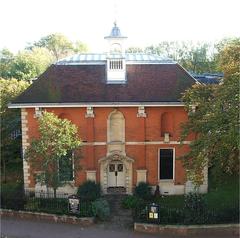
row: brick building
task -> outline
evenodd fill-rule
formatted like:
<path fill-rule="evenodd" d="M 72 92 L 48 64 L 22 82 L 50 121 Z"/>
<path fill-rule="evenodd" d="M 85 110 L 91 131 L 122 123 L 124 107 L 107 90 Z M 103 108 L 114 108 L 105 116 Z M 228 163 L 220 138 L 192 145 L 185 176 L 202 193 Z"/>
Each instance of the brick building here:
<path fill-rule="evenodd" d="M 104 193 L 109 193 L 119 191 L 131 194 L 134 187 L 141 181 L 148 182 L 153 186 L 160 185 L 161 194 L 182 194 L 192 190 L 192 183 L 186 180 L 185 172 L 181 161 L 176 159 L 188 151 L 190 141 L 194 139 L 194 135 L 190 135 L 183 145 L 179 144 L 180 130 L 180 125 L 187 120 L 188 116 L 180 99 L 183 92 L 197 81 L 178 64 L 168 59 L 164 59 L 159 56 L 140 53 L 125 53 L 124 43 L 126 39 L 115 24 L 109 36 L 104 38 L 108 43 L 108 52 L 101 54 L 79 54 L 59 61 L 49 67 L 27 90 L 11 103 L 10 108 L 21 108 L 22 116 L 22 140 L 23 152 L 29 145 L 30 140 L 38 135 L 37 124 L 37 118 L 41 113 L 41 109 L 53 112 L 60 117 L 70 119 L 79 129 L 79 135 L 83 142 L 81 164 L 82 170 L 70 176 L 72 186 L 67 185 L 59 189 L 60 192 L 74 192 L 79 185 L 87 179 L 100 182 Z M 43 190 L 45 189 L 33 180 L 33 172 L 24 159 L 24 180 L 25 188 Z M 204 173 L 205 179 L 200 188 L 202 192 L 207 192 L 207 169 Z"/>

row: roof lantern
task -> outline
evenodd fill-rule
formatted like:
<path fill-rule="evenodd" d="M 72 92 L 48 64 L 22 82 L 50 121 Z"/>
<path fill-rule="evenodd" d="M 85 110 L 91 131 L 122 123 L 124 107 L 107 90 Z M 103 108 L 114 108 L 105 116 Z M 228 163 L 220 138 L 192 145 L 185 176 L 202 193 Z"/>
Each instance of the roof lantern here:
<path fill-rule="evenodd" d="M 124 42 L 127 37 L 122 36 L 119 28 L 117 25 L 116 20 L 109 36 L 105 37 L 108 43 L 107 57 L 107 83 L 125 83 L 126 81 L 126 62 L 125 47 Z"/>
<path fill-rule="evenodd" d="M 116 21 L 115 20 L 114 25 L 109 36 L 104 37 L 105 40 L 106 38 L 108 45 L 107 52 L 110 53 L 120 53 L 125 54 L 125 40 L 128 38 L 124 36 L 122 36 L 120 29 L 117 25 Z"/>
<path fill-rule="evenodd" d="M 128 37 L 122 36 L 120 29 L 117 25 L 116 21 L 115 20 L 114 25 L 109 36 L 104 37 L 105 39 L 114 38 L 126 38 Z"/>

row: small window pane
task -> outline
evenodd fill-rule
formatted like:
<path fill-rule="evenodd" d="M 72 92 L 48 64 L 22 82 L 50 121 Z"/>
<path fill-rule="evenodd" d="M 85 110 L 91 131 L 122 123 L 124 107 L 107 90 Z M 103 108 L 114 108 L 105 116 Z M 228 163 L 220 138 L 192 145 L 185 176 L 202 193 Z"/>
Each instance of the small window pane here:
<path fill-rule="evenodd" d="M 73 168 L 72 153 L 70 152 L 65 156 L 63 156 L 63 157 L 59 159 L 59 177 L 60 181 L 72 181 L 73 179 Z"/>
<path fill-rule="evenodd" d="M 109 172 L 115 172 L 115 164 L 110 164 L 109 167 Z"/>
<path fill-rule="evenodd" d="M 118 169 L 118 172 L 123 172 L 123 164 L 118 164 L 118 168 L 117 166 Z"/>

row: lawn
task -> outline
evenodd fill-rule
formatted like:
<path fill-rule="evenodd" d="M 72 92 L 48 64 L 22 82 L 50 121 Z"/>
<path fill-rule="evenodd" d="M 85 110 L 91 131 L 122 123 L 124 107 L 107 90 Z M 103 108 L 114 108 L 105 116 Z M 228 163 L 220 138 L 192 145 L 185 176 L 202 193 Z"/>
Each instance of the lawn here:
<path fill-rule="evenodd" d="M 212 180 L 210 174 L 209 179 L 209 192 L 203 196 L 209 208 L 216 208 L 228 206 L 238 206 L 239 202 L 239 178 L 238 176 L 232 177 L 226 177 L 223 182 L 219 182 L 217 183 Z M 157 202 L 162 205 L 167 207 L 180 208 L 184 206 L 184 195 L 174 195 L 172 196 L 163 196 L 157 199 Z"/>

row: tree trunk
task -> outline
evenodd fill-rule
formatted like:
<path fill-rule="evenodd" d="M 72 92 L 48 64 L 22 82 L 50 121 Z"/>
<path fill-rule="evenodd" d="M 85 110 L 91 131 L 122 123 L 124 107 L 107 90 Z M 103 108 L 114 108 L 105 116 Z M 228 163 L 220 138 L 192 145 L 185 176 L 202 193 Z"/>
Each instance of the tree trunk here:
<path fill-rule="evenodd" d="M 52 189 L 54 190 L 54 198 L 56 198 L 56 188 Z"/>
<path fill-rule="evenodd" d="M 6 163 L 5 159 L 2 160 L 3 168 L 3 183 L 6 183 L 7 182 L 6 179 L 7 181 L 6 176 Z"/>

